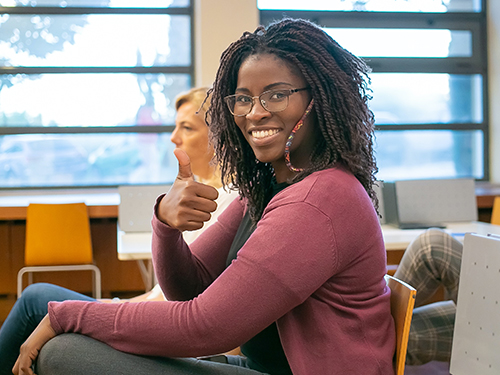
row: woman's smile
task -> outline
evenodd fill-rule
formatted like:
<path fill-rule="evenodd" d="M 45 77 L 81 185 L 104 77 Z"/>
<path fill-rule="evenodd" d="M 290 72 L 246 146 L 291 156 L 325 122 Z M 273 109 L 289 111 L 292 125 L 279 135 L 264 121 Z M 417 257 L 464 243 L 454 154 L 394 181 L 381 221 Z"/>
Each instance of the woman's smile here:
<path fill-rule="evenodd" d="M 282 140 L 281 139 L 282 133 L 282 129 L 274 128 L 256 128 L 249 131 L 249 136 L 248 141 L 250 145 L 254 150 L 255 153 L 257 148 L 273 147 L 274 143 L 278 145 L 275 147 L 281 147 Z"/>
<path fill-rule="evenodd" d="M 251 132 L 252 137 L 253 137 L 256 139 L 262 139 L 270 137 L 278 133 L 281 130 L 275 129 L 271 130 L 255 130 Z"/>

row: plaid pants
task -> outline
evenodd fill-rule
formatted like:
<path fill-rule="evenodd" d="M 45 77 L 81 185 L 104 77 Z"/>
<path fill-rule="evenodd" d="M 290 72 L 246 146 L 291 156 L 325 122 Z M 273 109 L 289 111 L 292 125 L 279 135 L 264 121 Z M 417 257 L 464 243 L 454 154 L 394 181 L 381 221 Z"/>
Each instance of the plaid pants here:
<path fill-rule="evenodd" d="M 426 363 L 433 360 L 450 361 L 456 308 L 462 251 L 463 245 L 451 236 L 440 229 L 431 228 L 419 236 L 408 246 L 395 274 L 396 277 L 415 287 L 417 291 L 416 302 L 410 330 L 406 363 L 410 365 L 417 365 Z M 445 301 L 429 304 L 425 304 L 441 284 L 445 290 Z"/>

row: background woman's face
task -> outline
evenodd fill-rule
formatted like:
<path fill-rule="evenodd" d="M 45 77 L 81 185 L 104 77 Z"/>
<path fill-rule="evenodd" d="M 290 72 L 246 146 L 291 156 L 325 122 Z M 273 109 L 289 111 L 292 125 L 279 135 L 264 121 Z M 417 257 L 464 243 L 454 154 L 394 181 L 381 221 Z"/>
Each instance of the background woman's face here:
<path fill-rule="evenodd" d="M 171 137 L 171 141 L 175 144 L 177 148 L 181 149 L 187 153 L 190 158 L 192 171 L 196 175 L 204 177 L 209 169 L 209 164 L 213 156 L 213 147 L 209 145 L 208 128 L 204 121 L 203 114 L 195 114 L 199 107 L 187 101 L 178 108 L 176 116 L 176 125 Z"/>
<path fill-rule="evenodd" d="M 284 159 L 284 151 L 287 140 L 292 130 L 303 114 L 311 99 L 309 92 L 305 90 L 292 94 L 289 98 L 289 103 L 287 108 L 281 112 L 271 113 L 264 109 L 259 100 L 255 99 L 251 112 L 247 116 L 233 118 L 253 150 L 258 160 L 272 163 L 278 177 L 284 167 L 284 173 L 288 174 Z M 239 70 L 237 83 L 236 94 L 244 94 L 256 97 L 265 91 L 280 89 L 295 89 L 307 87 L 304 77 L 283 60 L 273 55 L 267 54 L 249 56 L 242 64 Z M 297 132 L 291 148 L 291 161 L 294 166 L 299 167 L 306 165 L 314 146 L 315 131 L 311 120 L 313 116 L 308 116 L 302 128 Z"/>

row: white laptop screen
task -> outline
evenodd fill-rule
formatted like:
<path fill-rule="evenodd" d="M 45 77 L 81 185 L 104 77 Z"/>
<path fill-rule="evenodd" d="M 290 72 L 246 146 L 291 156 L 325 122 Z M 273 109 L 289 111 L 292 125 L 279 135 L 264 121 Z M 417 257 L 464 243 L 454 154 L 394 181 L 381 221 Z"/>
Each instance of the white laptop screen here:
<path fill-rule="evenodd" d="M 118 190 L 120 198 L 118 221 L 119 229 L 125 232 L 151 232 L 151 221 L 153 213 L 153 208 L 157 197 L 170 189 L 171 185 L 129 185 L 119 186 Z"/>

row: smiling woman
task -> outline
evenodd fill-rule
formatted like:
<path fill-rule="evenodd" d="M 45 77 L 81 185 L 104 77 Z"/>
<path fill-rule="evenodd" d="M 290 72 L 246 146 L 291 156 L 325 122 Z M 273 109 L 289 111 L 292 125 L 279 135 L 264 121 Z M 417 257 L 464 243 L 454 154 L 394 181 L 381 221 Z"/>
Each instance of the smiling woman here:
<path fill-rule="evenodd" d="M 395 331 L 390 309 L 390 292 L 385 282 L 386 254 L 377 214 L 372 202 L 375 165 L 372 146 L 373 117 L 367 106 L 366 79 L 368 68 L 362 61 L 341 47 L 315 24 L 302 20 L 286 19 L 251 33 L 247 32 L 223 52 L 207 113 L 217 162 L 222 164 L 222 181 L 234 184 L 242 199 L 235 200 L 199 238 L 189 245 L 182 239 L 182 231 L 200 228 L 216 208 L 217 189 L 194 179 L 194 168 L 181 140 L 175 138 L 179 172 L 169 192 L 157 200 L 152 221 L 155 273 L 168 301 L 119 305 L 80 301 L 49 302 L 48 315 L 23 345 L 15 373 L 29 367 L 40 349 L 37 374 L 135 373 L 162 374 L 269 374 L 273 375 L 340 374 L 388 375 L 393 373 L 392 362 L 395 344 Z M 244 356 L 210 356 L 233 349 L 239 345 Z M 227 97 L 244 104 L 240 112 Z M 209 356 L 209 362 L 186 357 Z M 179 122 L 179 128 L 188 124 L 188 120 Z"/>

